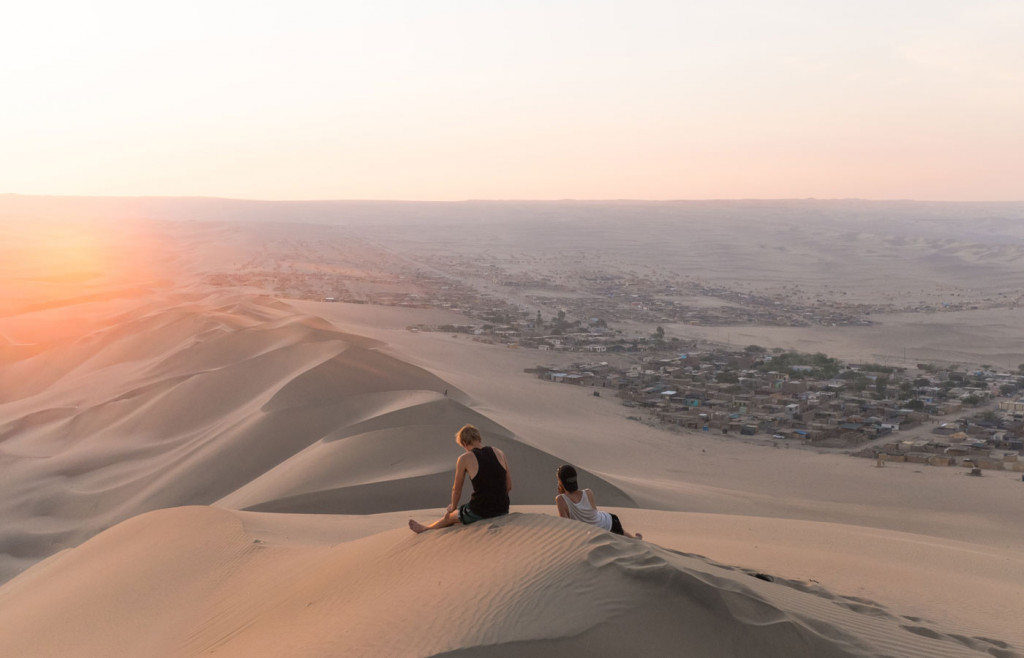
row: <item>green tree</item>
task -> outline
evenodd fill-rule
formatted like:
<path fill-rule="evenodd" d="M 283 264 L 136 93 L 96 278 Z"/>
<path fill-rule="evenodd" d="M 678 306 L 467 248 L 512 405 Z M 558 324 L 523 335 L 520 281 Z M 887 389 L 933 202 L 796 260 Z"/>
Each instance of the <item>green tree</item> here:
<path fill-rule="evenodd" d="M 726 370 L 728 371 L 723 371 L 716 374 L 716 381 L 720 383 L 730 383 L 734 384 L 737 383 L 739 378 L 737 372 Z"/>

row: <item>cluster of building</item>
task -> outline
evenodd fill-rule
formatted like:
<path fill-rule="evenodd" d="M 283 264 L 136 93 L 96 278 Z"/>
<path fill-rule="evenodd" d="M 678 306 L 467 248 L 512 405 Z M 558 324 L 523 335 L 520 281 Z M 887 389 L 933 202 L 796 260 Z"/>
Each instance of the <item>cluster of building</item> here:
<path fill-rule="evenodd" d="M 558 383 L 593 387 L 596 394 L 614 394 L 661 426 L 764 438 L 774 441 L 794 440 L 816 447 L 849 449 L 871 444 L 858 455 L 941 465 L 966 464 L 991 469 L 996 462 L 1013 471 L 1024 434 L 1024 402 L 1002 401 L 1003 407 L 974 418 L 939 424 L 937 420 L 992 405 L 993 399 L 1024 388 L 1024 374 L 979 371 L 971 374 L 947 370 L 900 369 L 868 364 L 846 366 L 820 355 L 771 354 L 750 348 L 738 352 L 721 349 L 657 357 L 643 355 L 637 363 L 621 368 L 605 362 L 579 363 L 569 368 L 538 367 L 529 370 L 542 379 Z M 902 431 L 935 424 L 933 439 L 902 441 L 897 438 Z"/>
<path fill-rule="evenodd" d="M 1020 457 L 1024 449 L 1024 398 L 1014 400 L 1010 398 L 998 400 L 998 410 L 983 411 L 952 422 L 942 422 L 932 429 L 933 437 L 893 442 L 872 449 L 869 453 L 861 451 L 860 456 L 877 458 L 883 461 L 909 462 L 943 466 L 958 465 L 971 467 L 978 474 L 983 470 L 1007 470 L 1024 473 L 1024 460 Z M 999 386 L 1004 390 L 1006 379 L 1012 379 L 1013 375 L 1003 374 Z M 1000 377 L 993 373 L 994 378 Z"/>

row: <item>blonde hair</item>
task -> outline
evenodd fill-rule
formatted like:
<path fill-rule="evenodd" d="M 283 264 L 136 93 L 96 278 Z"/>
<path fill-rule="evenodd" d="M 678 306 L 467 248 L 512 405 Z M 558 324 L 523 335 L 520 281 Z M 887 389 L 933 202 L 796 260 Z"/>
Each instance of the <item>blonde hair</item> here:
<path fill-rule="evenodd" d="M 468 446 L 475 442 L 482 442 L 482 437 L 480 431 L 474 426 L 470 424 L 466 424 L 456 433 L 456 437 L 459 443 L 465 446 Z"/>

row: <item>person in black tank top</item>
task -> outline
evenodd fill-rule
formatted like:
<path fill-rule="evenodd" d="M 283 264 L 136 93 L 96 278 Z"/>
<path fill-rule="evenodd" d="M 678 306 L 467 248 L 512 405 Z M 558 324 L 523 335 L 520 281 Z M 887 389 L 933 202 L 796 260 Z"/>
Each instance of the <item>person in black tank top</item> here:
<path fill-rule="evenodd" d="M 477 517 L 488 518 L 509 513 L 509 500 L 507 484 L 507 469 L 503 467 L 493 447 L 486 447 L 472 448 L 472 453 L 477 458 L 478 468 L 476 476 L 472 477 L 473 492 L 469 504 L 469 508 Z"/>
<path fill-rule="evenodd" d="M 428 525 L 424 525 L 414 520 L 409 519 L 409 527 L 416 533 L 450 526 L 458 523 L 469 524 L 479 520 L 507 514 L 509 510 L 509 492 L 512 486 L 507 461 L 502 451 L 496 448 L 483 445 L 480 431 L 472 425 L 464 425 L 456 435 L 456 440 L 465 451 L 457 460 L 451 502 L 442 518 Z M 469 502 L 459 506 L 464 482 L 467 475 L 471 480 L 473 492 Z"/>

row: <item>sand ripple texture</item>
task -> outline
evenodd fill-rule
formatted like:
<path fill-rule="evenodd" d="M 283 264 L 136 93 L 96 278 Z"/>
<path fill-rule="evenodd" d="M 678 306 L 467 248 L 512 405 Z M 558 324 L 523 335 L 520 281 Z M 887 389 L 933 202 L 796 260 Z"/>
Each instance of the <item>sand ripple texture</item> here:
<path fill-rule="evenodd" d="M 1020 656 L 1001 642 L 946 634 L 924 622 L 898 617 L 875 603 L 842 598 L 807 583 L 762 580 L 752 573 L 547 515 L 517 513 L 472 525 L 417 536 L 399 528 L 337 543 L 305 539 L 295 517 L 237 512 L 207 506 L 162 510 L 133 518 L 34 568 L 0 590 L 0 655 L 37 656 L 400 656 L 644 655 L 821 657 L 826 656 Z"/>

